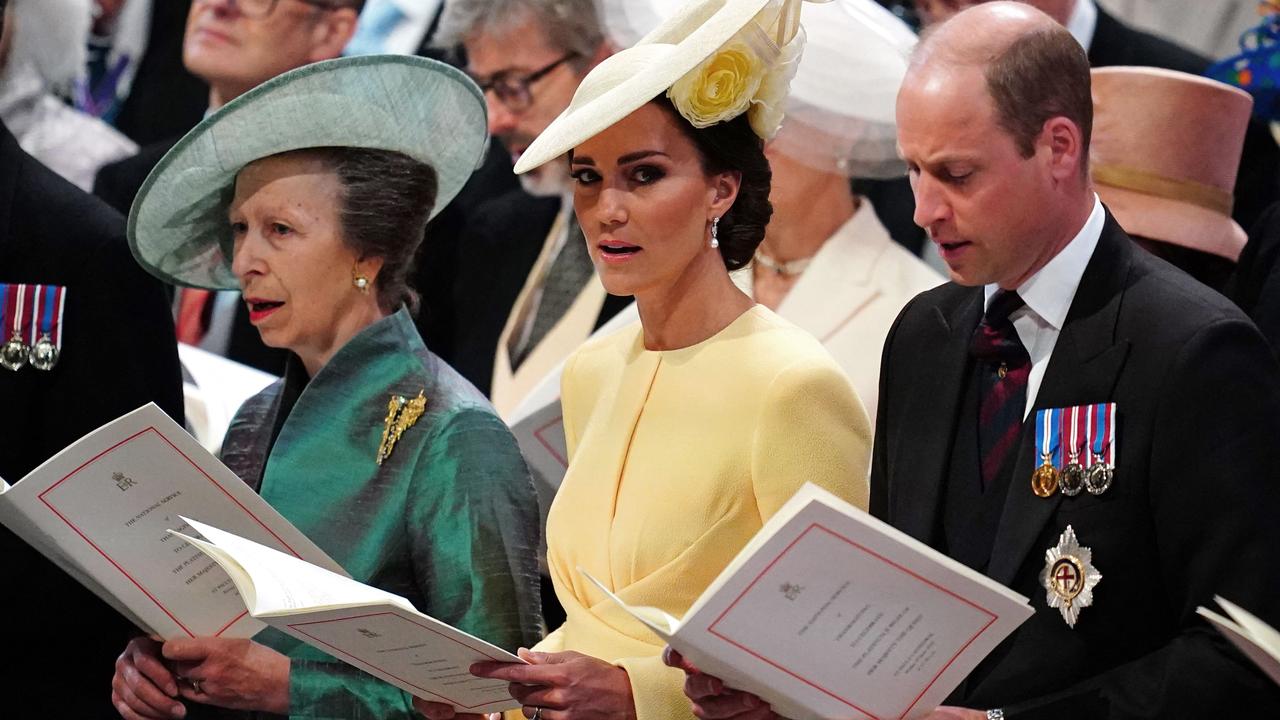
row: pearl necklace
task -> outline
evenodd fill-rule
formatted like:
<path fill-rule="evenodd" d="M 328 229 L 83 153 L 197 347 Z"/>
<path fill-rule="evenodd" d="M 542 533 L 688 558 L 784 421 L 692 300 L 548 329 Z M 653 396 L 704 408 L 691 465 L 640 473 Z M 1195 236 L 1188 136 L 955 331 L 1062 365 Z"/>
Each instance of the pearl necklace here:
<path fill-rule="evenodd" d="M 765 268 L 781 276 L 797 276 L 804 272 L 812 261 L 812 256 L 789 261 L 778 261 L 765 253 L 758 246 L 754 254 L 755 261 Z"/>

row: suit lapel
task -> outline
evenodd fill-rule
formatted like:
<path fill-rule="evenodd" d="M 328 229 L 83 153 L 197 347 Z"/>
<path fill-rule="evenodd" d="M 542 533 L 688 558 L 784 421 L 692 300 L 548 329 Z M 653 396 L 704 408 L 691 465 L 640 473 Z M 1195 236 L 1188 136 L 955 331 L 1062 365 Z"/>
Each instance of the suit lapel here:
<path fill-rule="evenodd" d="M 902 417 L 918 418 L 919 422 L 895 439 L 893 450 L 897 463 L 902 469 L 893 473 L 897 477 L 910 479 L 893 487 L 890 502 L 891 523 L 921 541 L 933 544 L 941 495 L 958 423 L 960 405 L 966 383 L 970 339 L 983 313 L 982 289 L 974 288 L 964 293 L 961 302 L 947 310 L 937 306 L 933 308 L 935 324 L 924 346 L 941 348 L 938 358 L 927 363 L 929 370 L 917 379 Z"/>
<path fill-rule="evenodd" d="M 1035 496 L 1030 487 L 1030 477 L 1039 459 L 1034 449 L 1035 410 L 1067 407 L 1110 401 L 1129 349 L 1129 340 L 1116 338 L 1116 325 L 1133 251 L 1132 242 L 1109 214 L 1097 247 L 1085 270 L 1028 418 L 1024 424 L 1013 476 L 995 540 L 988 575 L 998 582 L 1010 585 L 1047 523 L 1052 519 L 1063 498 L 1060 492 L 1046 499 Z"/>

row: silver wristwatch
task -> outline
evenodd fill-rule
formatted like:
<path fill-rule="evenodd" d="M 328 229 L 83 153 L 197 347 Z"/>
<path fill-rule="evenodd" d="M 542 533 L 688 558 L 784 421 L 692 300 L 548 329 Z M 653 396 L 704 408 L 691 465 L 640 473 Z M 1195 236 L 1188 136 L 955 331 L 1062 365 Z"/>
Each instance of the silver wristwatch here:
<path fill-rule="evenodd" d="M 1005 716 L 1003 709 L 990 709 L 986 711 L 986 720 L 1004 720 Z"/>

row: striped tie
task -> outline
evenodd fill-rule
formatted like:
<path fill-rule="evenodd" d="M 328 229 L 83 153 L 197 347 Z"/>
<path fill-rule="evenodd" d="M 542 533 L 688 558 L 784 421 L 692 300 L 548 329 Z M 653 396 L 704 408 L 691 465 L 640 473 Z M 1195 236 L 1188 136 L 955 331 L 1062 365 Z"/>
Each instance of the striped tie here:
<path fill-rule="evenodd" d="M 1029 374 L 1031 365 L 1029 356 L 1009 318 L 1012 313 L 1025 305 L 1023 299 L 1015 292 L 1001 290 L 994 296 L 984 317 L 975 330 L 971 341 L 970 352 L 977 361 L 980 397 L 978 434 L 981 457 L 981 476 L 984 490 L 992 485 L 1018 440 L 1022 427 Z"/>

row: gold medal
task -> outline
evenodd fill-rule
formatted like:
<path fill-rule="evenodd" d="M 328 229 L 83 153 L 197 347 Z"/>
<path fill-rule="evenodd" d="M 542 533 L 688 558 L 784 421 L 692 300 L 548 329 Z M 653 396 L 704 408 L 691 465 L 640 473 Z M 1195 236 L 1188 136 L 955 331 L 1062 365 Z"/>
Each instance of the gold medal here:
<path fill-rule="evenodd" d="M 377 464 L 381 465 L 391 454 L 396 444 L 405 431 L 414 425 L 424 412 L 426 403 L 424 390 L 420 390 L 418 396 L 410 399 L 400 395 L 392 395 L 388 405 L 388 413 L 384 422 L 384 428 L 376 460 Z"/>
<path fill-rule="evenodd" d="M 1041 453 L 1042 463 L 1033 473 L 1031 481 L 1032 490 L 1038 497 L 1047 498 L 1051 496 L 1058 490 L 1060 472 L 1052 465 L 1051 453 Z"/>
<path fill-rule="evenodd" d="M 1058 544 L 1046 551 L 1046 564 L 1040 575 L 1041 584 L 1046 590 L 1046 601 L 1050 608 L 1058 609 L 1065 622 L 1073 629 L 1077 622 L 1081 608 L 1092 606 L 1094 589 L 1103 576 L 1092 564 L 1091 549 L 1080 546 L 1070 524 L 1060 537 Z"/>

